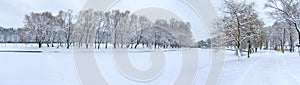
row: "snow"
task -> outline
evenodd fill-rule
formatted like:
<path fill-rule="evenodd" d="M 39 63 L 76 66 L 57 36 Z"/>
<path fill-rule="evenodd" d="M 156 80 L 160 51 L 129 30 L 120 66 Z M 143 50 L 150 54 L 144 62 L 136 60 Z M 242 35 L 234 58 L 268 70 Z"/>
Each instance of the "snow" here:
<path fill-rule="evenodd" d="M 300 61 L 299 53 L 289 53 L 283 54 L 279 52 L 275 51 L 260 51 L 259 53 L 255 54 L 252 55 L 251 59 L 243 59 L 243 60 L 239 62 L 234 61 L 226 61 L 222 77 L 219 83 L 221 85 L 298 85 L 300 84 L 299 79 L 300 75 L 299 74 L 300 71 L 299 66 L 299 59 Z M 227 60 L 231 58 L 233 58 L 232 53 L 228 54 L 227 52 Z"/>
<path fill-rule="evenodd" d="M 1 54 L 0 61 L 0 69 L 1 67 L 0 76 L 0 84 L 3 85 L 21 85 L 19 84 L 26 85 L 49 85 L 47 84 L 56 85 L 75 85 L 79 83 L 79 82 L 74 80 L 78 80 L 75 74 L 74 67 L 72 64 L 73 62 L 72 57 L 68 57 L 71 55 L 65 54 L 58 54 L 32 53 L 0 53 Z"/>
<path fill-rule="evenodd" d="M 36 48 L 34 44 L 25 46 L 20 44 L 18 45 L 8 44 L 8 45 L 0 47 L 0 51 L 10 50 L 13 51 L 43 51 L 39 53 L 23 52 L 0 52 L 0 85 L 72 85 L 80 85 L 82 84 L 75 67 L 73 55 L 74 55 L 72 50 L 68 50 L 64 48 L 42 48 L 40 49 Z M 222 73 L 217 83 L 220 85 L 300 85 L 300 66 L 299 62 L 300 60 L 299 53 L 287 53 L 283 54 L 277 51 L 261 50 L 257 54 L 252 54 L 250 59 L 243 56 L 239 62 L 234 54 L 234 51 L 226 50 L 225 55 L 226 59 Z M 121 73 L 115 65 L 115 61 L 113 60 L 112 49 L 102 49 L 98 50 L 94 50 L 96 56 L 97 65 L 103 76 L 109 84 L 114 85 L 150 85 L 171 85 L 177 78 L 181 67 L 182 51 L 192 49 L 163 49 L 166 56 L 166 60 L 165 67 L 161 74 L 155 79 L 151 81 L 141 82 L 128 79 Z M 213 50 L 209 49 L 197 49 L 199 56 L 199 63 L 197 76 L 194 83 L 196 85 L 204 85 L 208 78 L 212 64 Z M 137 70 L 145 70 L 151 68 L 150 56 L 150 52 L 156 52 L 151 49 L 129 49 L 129 54 L 131 63 Z M 86 51 L 81 52 L 86 54 Z"/>

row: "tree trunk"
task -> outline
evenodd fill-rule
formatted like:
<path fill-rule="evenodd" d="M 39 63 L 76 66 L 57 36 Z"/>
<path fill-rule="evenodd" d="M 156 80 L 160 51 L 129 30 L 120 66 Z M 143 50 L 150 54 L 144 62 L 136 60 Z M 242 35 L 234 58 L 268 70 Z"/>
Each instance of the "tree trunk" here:
<path fill-rule="evenodd" d="M 290 47 L 290 51 L 291 53 L 294 52 L 294 48 L 293 43 L 292 33 L 290 33 L 289 40 L 290 38 L 290 43 L 289 41 Z"/>
<path fill-rule="evenodd" d="M 258 49 L 259 48 L 255 48 L 255 53 L 257 53 Z"/>
<path fill-rule="evenodd" d="M 238 57 L 242 56 L 241 55 L 242 50 L 241 45 L 241 33 L 240 26 L 241 26 L 239 18 L 236 12 L 233 14 L 235 14 L 237 22 L 237 30 L 238 32 L 236 37 L 237 39 L 236 43 L 237 42 L 236 44 L 238 52 L 237 50 L 237 53 Z"/>
<path fill-rule="evenodd" d="M 286 29 L 284 29 L 284 32 L 282 36 L 281 46 L 281 50 L 283 54 L 284 52 L 284 48 L 285 42 L 286 38 L 285 40 Z"/>
<path fill-rule="evenodd" d="M 100 49 L 100 47 L 101 43 L 99 41 L 98 43 L 98 49 Z"/>
<path fill-rule="evenodd" d="M 251 41 L 249 39 L 248 44 L 248 58 L 250 58 L 251 48 Z"/>
<path fill-rule="evenodd" d="M 283 54 L 284 52 L 284 44 L 285 43 L 281 42 L 281 50 Z"/>
<path fill-rule="evenodd" d="M 89 48 L 88 43 L 86 43 L 86 48 Z"/>
<path fill-rule="evenodd" d="M 108 46 L 108 43 L 106 42 L 105 47 L 107 50 Z"/>
<path fill-rule="evenodd" d="M 71 27 L 69 27 L 68 28 L 67 41 L 67 49 L 69 49 L 71 44 L 70 42 L 71 34 Z M 71 21 L 70 19 L 69 21 Z M 70 22 L 69 25 L 70 26 Z"/>
<path fill-rule="evenodd" d="M 269 43 L 267 39 L 266 42 L 266 47 L 264 48 L 269 49 Z"/>
<path fill-rule="evenodd" d="M 134 48 L 136 49 L 139 44 L 139 43 L 138 41 Z"/>
<path fill-rule="evenodd" d="M 71 45 L 70 43 L 67 43 L 67 49 L 69 49 Z"/>
<path fill-rule="evenodd" d="M 241 54 L 241 49 L 236 46 L 235 48 L 236 50 L 236 54 L 238 58 L 238 62 L 240 60 Z"/>
<path fill-rule="evenodd" d="M 106 42 L 105 47 L 107 50 L 108 46 L 108 34 L 106 34 L 106 40 L 105 44 Z"/>
<path fill-rule="evenodd" d="M 136 44 L 134 48 L 136 49 L 139 44 L 142 37 L 140 35 L 137 39 L 137 40 Z"/>
<path fill-rule="evenodd" d="M 51 47 L 54 47 L 54 45 L 55 44 L 51 43 Z"/>
<path fill-rule="evenodd" d="M 51 41 L 51 46 L 54 47 L 54 43 L 55 37 L 53 37 Z"/>
<path fill-rule="evenodd" d="M 294 23 L 296 31 L 297 31 L 298 35 L 298 44 L 300 45 L 300 30 L 298 28 L 297 23 Z M 300 47 L 298 45 L 298 48 L 299 50 L 299 48 Z"/>
<path fill-rule="evenodd" d="M 71 45 L 70 41 L 68 39 L 67 41 L 67 49 L 69 49 Z"/>
<path fill-rule="evenodd" d="M 51 47 L 49 45 L 49 42 L 47 42 L 47 47 Z"/>
<path fill-rule="evenodd" d="M 38 42 L 39 49 L 40 48 L 42 47 L 42 42 Z"/>

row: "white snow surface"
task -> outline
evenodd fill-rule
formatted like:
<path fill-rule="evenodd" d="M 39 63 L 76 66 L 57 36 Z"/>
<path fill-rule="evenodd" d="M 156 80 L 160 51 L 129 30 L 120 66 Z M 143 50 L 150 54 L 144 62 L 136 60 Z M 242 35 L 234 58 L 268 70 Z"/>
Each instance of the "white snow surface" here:
<path fill-rule="evenodd" d="M 57 49 L 56 47 L 52 48 L 38 48 L 34 45 L 20 45 L 10 44 L 5 46 L 1 45 L 0 47 L 0 85 L 81 85 L 81 82 L 75 67 L 72 50 L 65 49 L 65 47 Z M 224 55 L 226 56 L 224 68 L 217 84 L 220 85 L 300 85 L 300 56 L 298 52 L 292 53 L 285 53 L 285 54 L 275 51 L 265 50 L 261 50 L 254 54 L 252 54 L 250 59 L 243 57 L 239 62 L 233 51 L 226 50 Z M 101 49 L 99 50 L 95 50 L 96 60 L 102 74 L 109 84 L 114 85 L 171 85 L 175 81 L 181 66 L 181 49 L 164 49 L 172 51 L 165 51 L 166 59 L 166 65 L 163 73 L 155 80 L 147 82 L 140 82 L 131 80 L 124 77 L 115 66 L 112 55 L 112 49 Z M 196 80 L 194 84 L 197 85 L 205 85 L 210 69 L 212 61 L 212 49 L 198 49 L 199 57 L 199 66 Z M 134 67 L 140 70 L 148 69 L 151 65 L 149 62 L 149 52 L 152 49 L 131 49 L 129 54 L 130 60 Z M 41 52 L 34 53 L 28 52 L 1 52 L 6 50 L 15 51 L 13 50 L 24 51 L 43 51 Z"/>

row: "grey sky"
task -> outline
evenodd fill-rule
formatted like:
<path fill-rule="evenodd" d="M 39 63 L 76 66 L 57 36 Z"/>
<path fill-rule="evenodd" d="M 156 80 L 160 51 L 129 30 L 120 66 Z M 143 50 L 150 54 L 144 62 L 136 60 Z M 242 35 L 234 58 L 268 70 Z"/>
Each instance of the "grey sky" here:
<path fill-rule="evenodd" d="M 36 12 L 49 11 L 55 14 L 60 10 L 64 10 L 71 9 L 75 11 L 75 13 L 76 13 L 82 9 L 85 4 L 86 0 L 1 0 L 0 3 L 0 26 L 6 27 L 10 27 L 19 28 L 23 26 L 23 21 L 24 15 L 29 13 L 32 12 Z M 184 4 L 182 3 L 178 0 L 158 0 L 160 1 L 152 0 L 122 0 L 114 6 L 111 8 L 114 9 L 129 10 L 133 11 L 133 12 L 144 8 L 151 7 L 155 7 L 164 8 L 162 9 L 168 10 L 183 19 L 183 21 L 191 22 L 193 30 L 195 37 L 196 40 L 200 40 L 205 39 L 208 37 L 208 33 L 203 24 L 192 24 L 202 22 L 200 17 L 199 19 L 194 12 Z M 257 3 L 257 9 L 261 16 L 267 24 L 272 23 L 263 12 L 266 10 L 263 8 L 265 1 L 263 0 L 255 0 Z M 216 8 L 221 5 L 219 0 L 211 0 L 211 1 Z M 160 2 L 158 3 L 155 2 Z"/>
<path fill-rule="evenodd" d="M 49 11 L 55 13 L 56 13 L 60 10 L 68 10 L 66 9 L 80 10 L 84 4 L 85 2 L 85 0 L 0 0 L 0 26 L 7 27 L 11 27 L 18 28 L 23 26 L 23 19 L 25 14 L 29 14 L 31 12 L 36 12 Z"/>

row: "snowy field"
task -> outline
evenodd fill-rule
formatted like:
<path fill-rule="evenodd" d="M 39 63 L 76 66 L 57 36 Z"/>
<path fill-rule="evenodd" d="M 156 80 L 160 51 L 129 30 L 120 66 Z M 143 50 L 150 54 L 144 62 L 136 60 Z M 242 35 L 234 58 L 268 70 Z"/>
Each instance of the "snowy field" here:
<path fill-rule="evenodd" d="M 82 84 L 75 67 L 74 56 L 73 50 L 68 50 L 64 48 L 47 48 L 37 49 L 34 45 L 10 44 L 4 46 L 3 43 L 0 47 L 0 85 L 80 85 Z M 260 51 L 252 56 L 250 59 L 244 58 L 239 62 L 233 52 L 226 50 L 224 54 L 226 58 L 223 70 L 217 84 L 220 85 L 300 85 L 300 60 L 299 53 L 289 53 L 283 54 L 276 51 Z M 192 50 L 190 49 L 163 49 L 166 57 L 166 62 L 164 70 L 159 77 L 151 81 L 142 82 L 130 80 L 122 75 L 117 69 L 113 60 L 112 49 L 101 49 L 99 50 L 94 50 L 95 57 L 100 71 L 109 84 L 114 85 L 126 84 L 127 85 L 171 85 L 176 80 L 181 64 L 181 54 L 183 50 Z M 194 84 L 199 85 L 204 85 L 210 72 L 213 55 L 212 49 L 197 49 L 199 56 L 199 64 L 196 78 Z M 130 49 L 129 54 L 131 63 L 136 69 L 145 70 L 151 66 L 149 62 L 149 54 L 156 51 L 149 49 Z M 83 50 L 82 54 L 89 53 L 89 52 Z"/>

